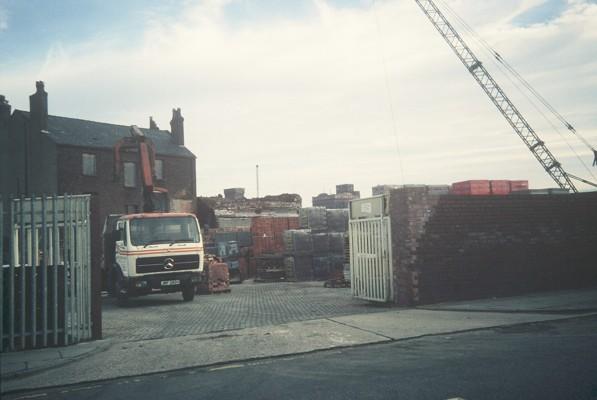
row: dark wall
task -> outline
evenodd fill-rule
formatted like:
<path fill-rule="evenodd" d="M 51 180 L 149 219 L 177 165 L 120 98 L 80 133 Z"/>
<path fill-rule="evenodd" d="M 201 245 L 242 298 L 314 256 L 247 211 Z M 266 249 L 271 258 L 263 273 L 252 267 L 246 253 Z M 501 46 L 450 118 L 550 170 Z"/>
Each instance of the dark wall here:
<path fill-rule="evenodd" d="M 392 216 L 395 300 L 403 305 L 424 304 L 446 301 L 512 295 L 544 290 L 574 288 L 597 284 L 597 192 L 565 195 L 456 196 L 434 196 L 426 193 L 426 188 L 394 190 L 389 198 Z"/>
<path fill-rule="evenodd" d="M 46 193 L 55 193 L 57 188 L 56 173 L 56 146 L 45 134 L 41 133 L 38 127 L 24 114 L 16 111 L 9 120 L 5 122 L 6 126 L 1 143 L 0 150 L 2 173 L 2 192 L 3 196 L 14 195 L 26 195 Z"/>

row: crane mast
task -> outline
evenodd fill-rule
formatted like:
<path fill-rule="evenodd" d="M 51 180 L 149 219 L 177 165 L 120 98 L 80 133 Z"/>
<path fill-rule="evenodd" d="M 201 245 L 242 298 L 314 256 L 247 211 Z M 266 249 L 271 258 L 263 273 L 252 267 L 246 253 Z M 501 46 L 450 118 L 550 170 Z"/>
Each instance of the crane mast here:
<path fill-rule="evenodd" d="M 569 191 L 578 192 L 569 176 L 523 116 L 518 110 L 468 46 L 432 0 L 415 0 L 425 14 L 464 65 L 528 148 L 546 171 L 561 188 Z"/>

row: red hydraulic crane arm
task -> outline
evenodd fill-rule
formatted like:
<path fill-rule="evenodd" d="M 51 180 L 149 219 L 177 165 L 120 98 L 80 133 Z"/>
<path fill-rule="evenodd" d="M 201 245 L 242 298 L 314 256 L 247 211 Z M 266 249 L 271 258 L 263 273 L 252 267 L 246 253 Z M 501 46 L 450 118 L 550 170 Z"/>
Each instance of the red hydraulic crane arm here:
<path fill-rule="evenodd" d="M 152 158 L 150 154 L 150 148 L 146 142 L 139 142 L 139 154 L 140 158 L 141 170 L 143 185 L 145 189 L 151 192 L 153 191 L 153 167 Z"/>

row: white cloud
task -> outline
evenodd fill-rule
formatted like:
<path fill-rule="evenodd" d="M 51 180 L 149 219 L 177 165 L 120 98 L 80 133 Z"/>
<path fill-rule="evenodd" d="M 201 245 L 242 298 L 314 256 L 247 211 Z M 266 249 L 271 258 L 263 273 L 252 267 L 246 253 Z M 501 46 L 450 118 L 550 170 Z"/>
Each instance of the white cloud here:
<path fill-rule="evenodd" d="M 98 41 L 75 47 L 55 44 L 42 64 L 25 66 L 17 71 L 0 71 L 1 86 L 12 103 L 24 109 L 35 80 L 45 79 L 52 114 L 127 124 L 146 124 L 151 114 L 161 127 L 167 128 L 172 106 L 183 107 L 187 144 L 197 156 L 199 194 L 214 194 L 226 187 L 244 186 L 254 194 L 254 164 L 261 164 L 261 193 L 300 192 L 308 204 L 312 195 L 332 189 L 336 183 L 352 182 L 366 195 L 373 184 L 386 183 L 426 183 L 445 183 L 472 178 L 514 179 L 529 178 L 536 188 L 554 185 L 413 2 L 387 0 L 368 8 L 335 8 L 321 1 L 314 2 L 316 14 L 294 19 L 276 19 L 234 26 L 226 21 L 219 0 L 189 7 L 180 21 L 162 20 L 154 14 L 140 46 L 123 48 L 120 43 Z M 508 22 L 538 1 L 495 0 L 486 2 L 449 1 L 454 8 L 525 75 L 593 143 L 597 143 L 597 61 L 590 55 L 597 54 L 597 5 L 576 1 L 562 16 L 546 24 L 525 28 L 510 26 Z M 495 75 L 570 172 L 588 176 L 558 135 L 546 131 L 546 125 L 499 73 Z M 391 94 L 402 161 L 398 160 L 387 89 Z M 575 147 L 590 164 L 589 153 L 575 143 Z M 489 68 L 493 65 L 483 56 Z"/>

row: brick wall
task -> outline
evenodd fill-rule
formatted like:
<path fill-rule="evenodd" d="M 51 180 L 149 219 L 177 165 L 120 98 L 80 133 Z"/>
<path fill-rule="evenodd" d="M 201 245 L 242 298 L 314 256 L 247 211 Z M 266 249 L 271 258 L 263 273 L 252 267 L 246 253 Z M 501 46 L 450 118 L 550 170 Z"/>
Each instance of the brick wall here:
<path fill-rule="evenodd" d="M 532 195 L 490 196 L 437 196 L 428 194 L 425 187 L 393 190 L 390 196 L 390 209 L 392 220 L 392 235 L 395 302 L 403 305 L 426 304 L 444 301 L 513 295 L 543 290 L 573 288 L 597 284 L 597 193 L 542 196 Z"/>

